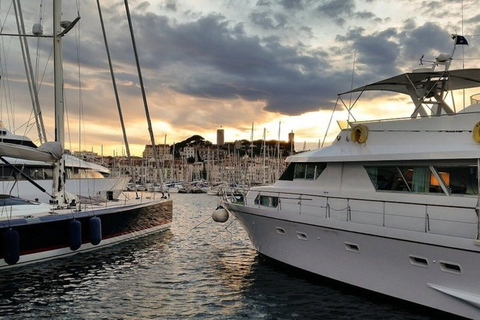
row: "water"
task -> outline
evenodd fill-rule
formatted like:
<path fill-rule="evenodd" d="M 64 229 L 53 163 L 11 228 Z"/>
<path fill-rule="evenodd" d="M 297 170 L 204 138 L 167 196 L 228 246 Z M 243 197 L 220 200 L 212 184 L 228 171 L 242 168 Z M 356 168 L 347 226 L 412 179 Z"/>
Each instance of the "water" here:
<path fill-rule="evenodd" d="M 424 309 L 320 278 L 307 277 L 298 271 L 275 265 L 258 255 L 253 249 L 246 234 L 238 222 L 218 224 L 211 221 L 211 215 L 217 204 L 217 198 L 201 194 L 174 194 L 174 220 L 171 230 L 94 252 L 79 254 L 72 257 L 4 271 L 0 275 L 0 317 L 8 319 L 171 319 L 187 318 L 194 319 L 411 319 L 432 319 L 440 316 Z"/>

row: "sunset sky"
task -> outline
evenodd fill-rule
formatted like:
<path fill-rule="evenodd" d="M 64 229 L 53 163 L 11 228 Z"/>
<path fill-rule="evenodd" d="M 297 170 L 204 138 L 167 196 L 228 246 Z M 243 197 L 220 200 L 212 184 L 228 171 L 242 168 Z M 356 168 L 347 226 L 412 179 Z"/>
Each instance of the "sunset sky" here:
<path fill-rule="evenodd" d="M 225 129 L 225 140 L 250 139 L 252 123 L 254 123 L 254 139 L 262 139 L 265 127 L 267 139 L 277 139 L 280 122 L 282 140 L 286 140 L 290 131 L 295 133 L 296 149 L 314 148 L 324 136 L 338 93 L 356 87 L 418 68 L 420 56 L 431 60 L 440 53 L 452 51 L 451 33 L 464 34 L 470 45 L 459 50 L 451 68 L 480 67 L 480 1 L 355 0 L 333 1 L 295 0 L 245 0 L 135 1 L 129 3 L 156 143 L 163 143 L 166 134 L 168 144 L 181 141 L 196 133 L 215 143 L 217 128 Z M 122 153 L 123 142 L 96 2 L 92 0 L 73 1 L 67 0 L 63 2 L 63 20 L 74 20 L 78 13 L 81 21 L 64 38 L 63 46 L 65 74 L 66 103 L 68 114 L 67 148 L 74 150 L 90 150 L 107 155 Z M 135 155 L 141 155 L 145 144 L 150 143 L 129 30 L 123 0 L 102 0 L 101 5 L 131 149 Z M 4 126 L 17 133 L 38 141 L 18 38 L 5 36 L 1 38 L 1 93 L 0 116 Z M 53 140 L 52 65 L 51 39 L 29 39 L 29 47 L 40 92 L 40 99 L 49 140 Z M 52 33 L 52 1 L 22 1 L 26 29 L 29 34 L 33 24 L 42 21 L 45 35 Z M 369 108 L 358 110 L 359 117 L 399 115 L 408 116 L 414 110 L 403 101 L 392 98 L 376 110 Z M 11 1 L 0 1 L 2 33 L 17 33 Z M 339 127 L 333 122 L 328 138 L 335 137 Z M 369 106 L 376 106 L 377 98 Z"/>

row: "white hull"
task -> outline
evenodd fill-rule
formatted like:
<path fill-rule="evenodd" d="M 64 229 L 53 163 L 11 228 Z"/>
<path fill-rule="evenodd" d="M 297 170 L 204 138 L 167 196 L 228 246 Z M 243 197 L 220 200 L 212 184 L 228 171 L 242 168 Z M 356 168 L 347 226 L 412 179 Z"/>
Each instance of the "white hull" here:
<path fill-rule="evenodd" d="M 117 198 L 126 187 L 130 178 L 126 176 L 125 177 L 113 178 L 94 178 L 70 179 L 66 181 L 66 190 L 73 194 L 85 197 L 105 196 L 107 191 L 113 191 L 114 198 Z M 5 194 L 10 194 L 10 189 L 12 195 L 32 200 L 37 198 L 39 202 L 49 203 L 50 197 L 49 195 L 41 191 L 29 182 L 25 180 L 20 180 L 15 185 L 13 181 L 0 181 L 0 193 Z M 52 180 L 34 180 L 49 193 L 51 193 L 52 187 Z"/>
<path fill-rule="evenodd" d="M 450 237 L 426 234 L 416 235 L 409 231 L 389 230 L 383 227 L 383 232 L 377 232 L 382 227 L 358 225 L 350 221 L 335 221 L 331 217 L 327 223 L 317 225 L 273 217 L 271 211 L 265 216 L 245 207 L 229 204 L 231 211 L 241 222 L 248 234 L 256 250 L 269 257 L 292 266 L 326 277 L 401 299 L 471 318 L 480 318 L 480 246 L 476 245 L 473 239 L 458 239 L 452 242 Z M 460 266 L 462 272 L 458 272 L 448 264 Z M 446 243 L 450 242 L 454 247 L 439 245 L 442 240 Z"/>

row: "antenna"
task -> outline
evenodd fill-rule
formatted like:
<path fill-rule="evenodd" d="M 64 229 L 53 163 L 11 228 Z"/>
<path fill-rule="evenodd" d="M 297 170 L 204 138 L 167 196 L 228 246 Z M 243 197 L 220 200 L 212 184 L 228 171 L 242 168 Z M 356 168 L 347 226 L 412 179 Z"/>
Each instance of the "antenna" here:
<path fill-rule="evenodd" d="M 354 77 L 355 73 L 356 61 L 356 52 L 354 51 L 353 63 L 352 68 L 351 86 L 351 91 L 354 90 L 353 89 Z M 351 93 L 350 91 L 350 95 L 349 108 L 348 107 L 349 111 L 352 107 L 352 92 Z M 350 112 L 348 112 L 348 121 L 349 123 L 350 113 Z"/>

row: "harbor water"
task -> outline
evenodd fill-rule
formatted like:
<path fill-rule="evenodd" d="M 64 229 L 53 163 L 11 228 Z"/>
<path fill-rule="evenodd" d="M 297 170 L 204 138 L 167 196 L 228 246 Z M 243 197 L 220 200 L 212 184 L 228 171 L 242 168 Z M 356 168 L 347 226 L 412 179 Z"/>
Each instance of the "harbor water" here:
<path fill-rule="evenodd" d="M 217 198 L 203 194 L 172 194 L 174 201 L 174 221 L 170 230 L 127 242 L 123 244 L 92 252 L 79 254 L 70 257 L 3 271 L 0 275 L 0 317 L 6 319 L 262 319 L 430 319 L 439 317 L 435 312 L 318 277 L 312 277 L 295 269 L 287 268 L 262 257 L 254 250 L 239 222 L 232 219 L 223 224 L 212 222 L 211 215 L 217 204 Z"/>

